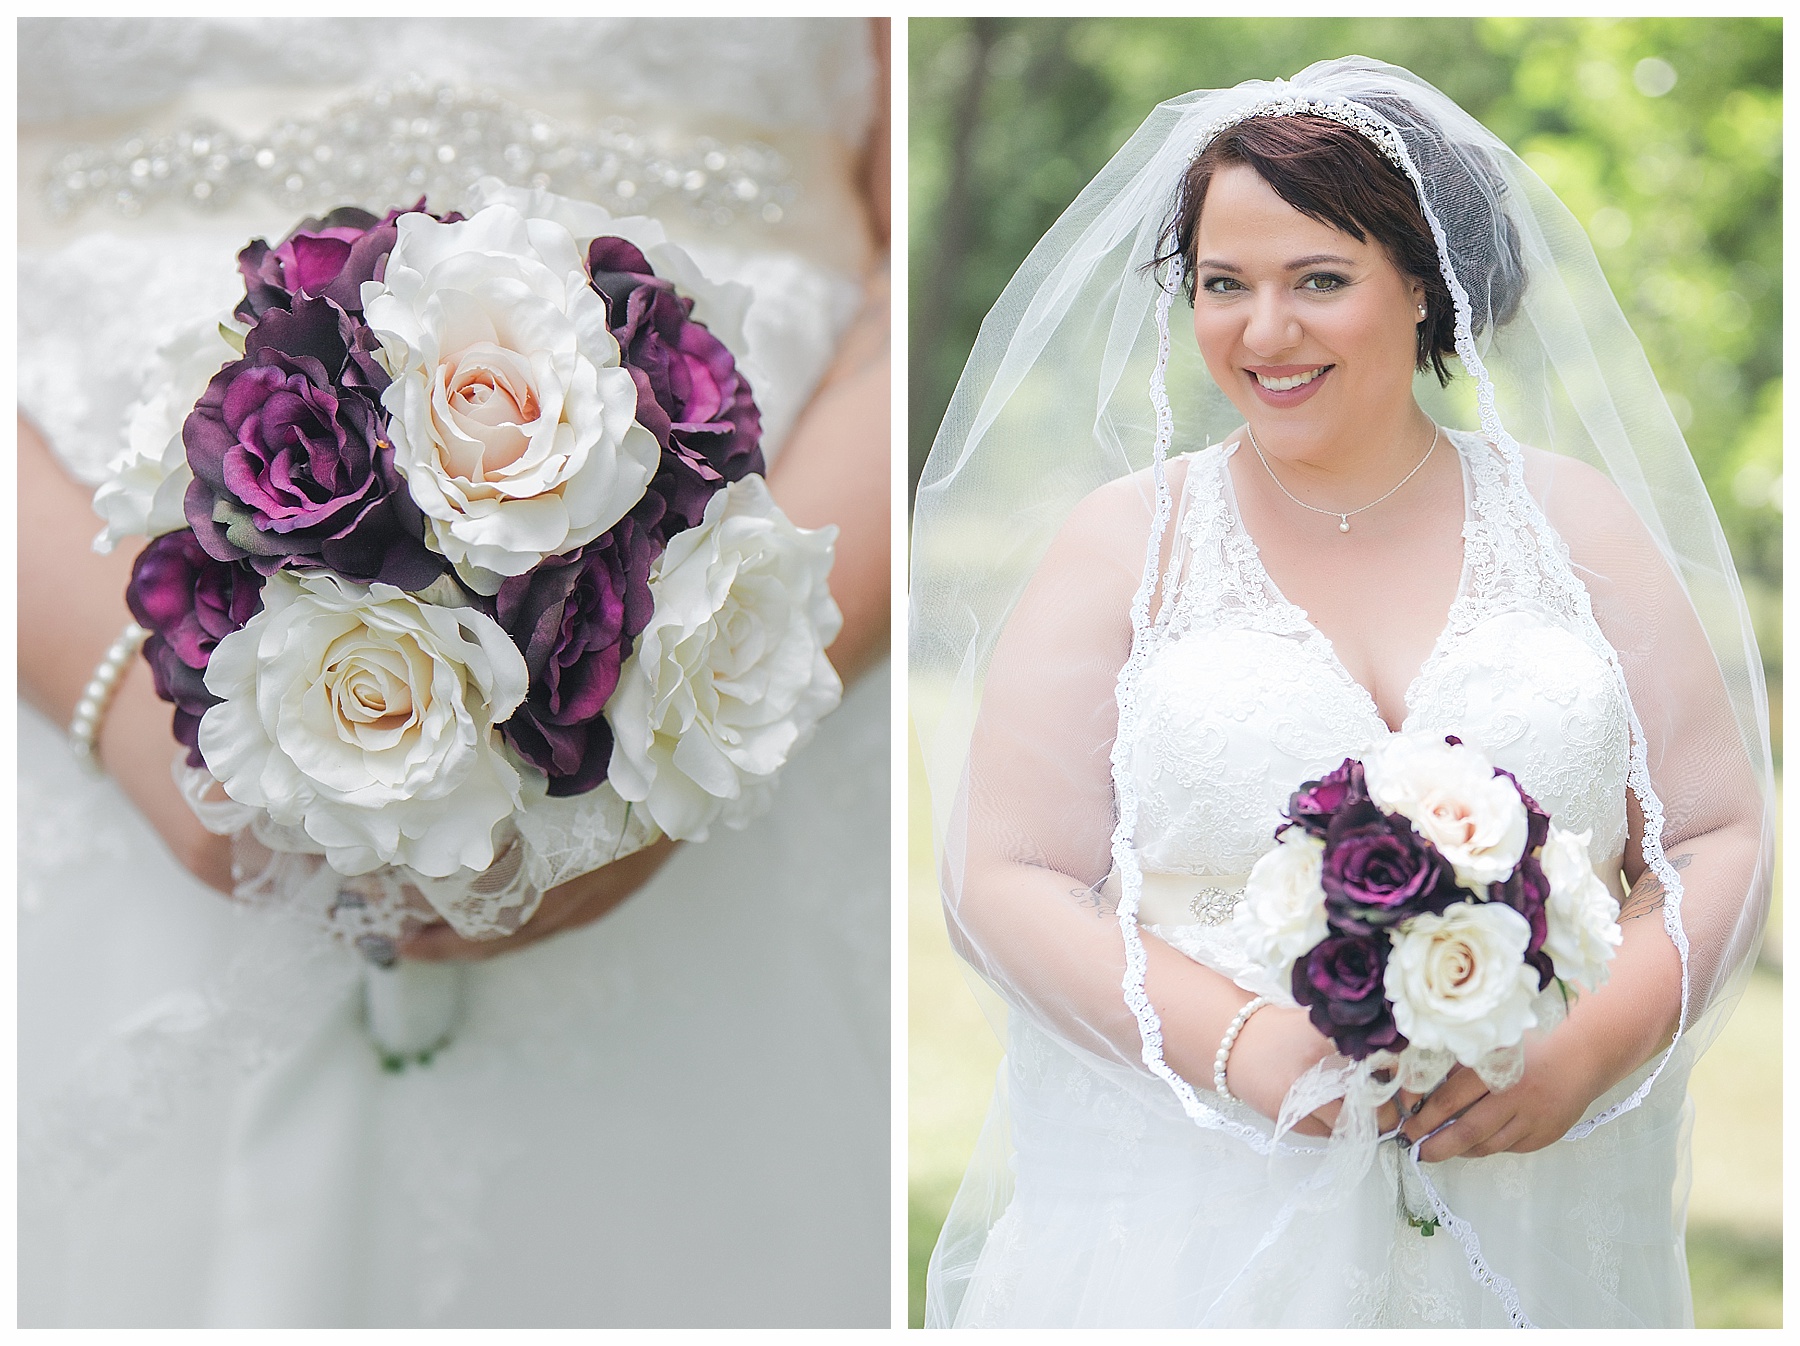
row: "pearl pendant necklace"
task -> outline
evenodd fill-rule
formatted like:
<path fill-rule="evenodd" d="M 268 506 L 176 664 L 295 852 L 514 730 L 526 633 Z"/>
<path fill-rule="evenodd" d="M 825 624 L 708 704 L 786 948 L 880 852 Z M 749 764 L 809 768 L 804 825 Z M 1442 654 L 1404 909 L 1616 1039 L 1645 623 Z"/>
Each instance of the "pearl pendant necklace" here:
<path fill-rule="evenodd" d="M 1324 509 L 1309 504 L 1293 495 L 1279 479 L 1257 441 L 1252 428 L 1246 423 L 1245 429 L 1258 456 L 1273 482 L 1294 503 L 1310 511 L 1339 519 L 1338 532 L 1346 534 L 1351 531 L 1349 519 L 1385 501 L 1410 481 L 1425 465 L 1433 453 L 1441 435 L 1441 428 L 1434 422 L 1434 436 L 1425 454 L 1414 468 L 1393 487 L 1380 497 L 1357 509 L 1345 512 Z"/>

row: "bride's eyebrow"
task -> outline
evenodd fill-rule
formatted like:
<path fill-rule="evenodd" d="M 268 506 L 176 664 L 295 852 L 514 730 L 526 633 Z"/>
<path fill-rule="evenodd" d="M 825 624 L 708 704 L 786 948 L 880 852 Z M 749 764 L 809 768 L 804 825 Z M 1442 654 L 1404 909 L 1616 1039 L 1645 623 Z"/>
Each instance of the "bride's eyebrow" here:
<path fill-rule="evenodd" d="M 1356 265 L 1354 259 L 1334 254 L 1316 254 L 1293 260 L 1285 265 L 1284 270 L 1293 271 L 1324 264 L 1333 264 L 1348 267 Z M 1195 261 L 1195 268 L 1234 273 L 1239 273 L 1242 269 L 1230 262 L 1217 259 L 1206 258 Z"/>

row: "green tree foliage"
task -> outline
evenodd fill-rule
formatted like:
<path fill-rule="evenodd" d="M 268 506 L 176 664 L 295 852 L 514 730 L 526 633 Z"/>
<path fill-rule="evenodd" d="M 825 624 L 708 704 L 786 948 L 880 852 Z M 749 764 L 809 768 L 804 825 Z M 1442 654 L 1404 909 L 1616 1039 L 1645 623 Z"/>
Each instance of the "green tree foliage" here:
<path fill-rule="evenodd" d="M 1403 65 L 1444 90 L 1522 154 L 1587 228 L 1611 284 L 1645 348 L 1717 506 L 1749 595 L 1766 664 L 1778 677 L 1781 504 L 1781 27 L 1779 19 L 973 19 L 916 19 L 910 24 L 911 453 L 914 482 L 982 318 L 1029 249 L 1156 102 L 1189 90 L 1289 74 L 1316 60 L 1356 52 Z"/>

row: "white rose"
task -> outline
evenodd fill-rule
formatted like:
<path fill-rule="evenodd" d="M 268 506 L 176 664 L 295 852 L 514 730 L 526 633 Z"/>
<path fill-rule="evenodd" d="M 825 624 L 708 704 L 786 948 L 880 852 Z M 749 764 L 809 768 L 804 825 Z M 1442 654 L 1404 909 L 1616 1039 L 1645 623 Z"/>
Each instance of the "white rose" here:
<path fill-rule="evenodd" d="M 1324 843 L 1299 827 L 1286 828 L 1278 845 L 1259 859 L 1248 876 L 1244 897 L 1233 918 L 1250 958 L 1271 971 L 1279 984 L 1286 985 L 1294 962 L 1328 936 L 1323 890 L 1320 881 Z"/>
<path fill-rule="evenodd" d="M 1466 745 L 1453 745 L 1427 733 L 1396 734 L 1378 745 L 1365 761 L 1366 782 L 1372 801 L 1384 811 L 1401 814 L 1453 866 L 1458 883 L 1482 895 L 1487 885 L 1507 879 L 1522 857 L 1528 836 L 1529 819 L 1517 788 L 1507 777 L 1495 775 L 1493 765 L 1482 753 Z"/>
<path fill-rule="evenodd" d="M 1383 985 L 1394 1010 L 1396 1024 L 1412 1045 L 1424 1050 L 1447 1049 L 1462 1063 L 1473 1066 L 1491 1051 L 1514 1044 L 1538 1022 L 1531 1003 L 1537 994 L 1538 972 L 1523 961 L 1530 938 L 1530 924 L 1516 911 L 1504 904 L 1463 902 L 1452 905 L 1440 915 L 1423 914 L 1409 919 L 1394 933 Z"/>
<path fill-rule="evenodd" d="M 272 575 L 263 589 L 263 610 L 216 646 L 206 674 L 207 689 L 225 699 L 202 717 L 198 742 L 209 769 L 233 800 L 266 810 L 276 823 L 302 826 L 341 874 L 365 873 L 383 864 L 404 865 L 432 878 L 488 868 L 494 857 L 493 829 L 523 805 L 521 775 L 500 753 L 493 725 L 506 719 L 527 693 L 528 672 L 521 654 L 497 623 L 473 608 L 433 606 L 384 583 L 362 586 L 321 571 Z"/>
<path fill-rule="evenodd" d="M 1623 937 L 1617 921 L 1619 903 L 1591 867 L 1587 849 L 1592 833 L 1572 833 L 1553 826 L 1541 851 L 1540 861 L 1550 889 L 1546 908 L 1547 932 L 1544 949 L 1551 957 L 1557 976 L 1595 991 L 1608 980 L 1608 965 Z"/>
<path fill-rule="evenodd" d="M 93 544 L 96 551 L 109 552 L 126 536 L 153 538 L 185 527 L 184 498 L 192 476 L 181 435 L 182 426 L 214 375 L 240 352 L 225 344 L 218 320 L 210 320 L 179 333 L 158 350 L 148 382 L 148 392 L 128 412 L 127 447 L 109 467 L 109 476 L 94 492 L 93 507 L 106 523 Z"/>
<path fill-rule="evenodd" d="M 714 494 L 699 526 L 675 535 L 651 575 L 654 616 L 636 641 L 605 714 L 616 736 L 608 779 L 626 801 L 646 802 L 653 821 L 672 838 L 703 840 L 715 819 L 740 827 L 768 802 L 776 772 L 839 700 L 842 686 L 824 652 L 842 621 L 827 587 L 836 529 L 797 529 L 775 506 L 761 477 L 749 476 Z"/>
<path fill-rule="evenodd" d="M 743 325 L 752 295 L 750 288 L 736 282 L 711 281 L 685 250 L 670 242 L 662 222 L 647 216 L 614 216 L 602 206 L 556 195 L 543 188 L 510 187 L 494 176 L 480 178 L 470 189 L 469 215 L 493 204 L 508 204 L 527 218 L 548 219 L 565 227 L 574 238 L 584 260 L 593 238 L 604 236 L 621 237 L 642 251 L 659 278 L 673 282 L 683 295 L 695 301 L 691 317 L 701 323 L 741 361 L 746 350 Z"/>
<path fill-rule="evenodd" d="M 394 381 L 384 393 L 398 468 L 426 519 L 426 540 L 479 593 L 496 594 L 504 578 L 524 573 L 549 555 L 566 553 L 600 536 L 640 500 L 659 462 L 659 444 L 635 419 L 637 390 L 607 326 L 605 303 L 590 285 L 583 255 L 566 227 L 498 203 L 459 223 L 445 225 L 421 213 L 402 216 L 382 281 L 364 284 L 365 319 L 383 341 L 382 359 Z"/>

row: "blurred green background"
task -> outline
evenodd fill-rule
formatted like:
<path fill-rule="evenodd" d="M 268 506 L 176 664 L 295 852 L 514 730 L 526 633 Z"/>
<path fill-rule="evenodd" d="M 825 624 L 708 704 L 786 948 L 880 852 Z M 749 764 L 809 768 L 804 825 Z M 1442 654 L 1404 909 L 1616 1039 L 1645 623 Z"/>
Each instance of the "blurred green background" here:
<path fill-rule="evenodd" d="M 1356 52 L 1403 65 L 1441 88 L 1520 152 L 1586 226 L 1613 289 L 1646 350 L 1718 509 L 1747 593 L 1769 679 L 1778 769 L 1781 719 L 1781 25 L 1778 19 L 971 19 L 910 21 L 910 459 L 914 484 L 982 318 L 1029 249 L 1156 102 L 1189 90 L 1291 74 L 1312 61 Z M 1687 1243 L 1699 1325 L 1776 1327 L 1781 1322 L 1780 895 L 1763 956 L 1731 1025 L 1697 1069 L 1694 1183 Z M 912 758 L 910 1156 L 913 1322 L 921 1321 L 924 1266 L 985 1112 L 999 1048 L 946 943 L 932 875 L 927 804 L 916 749 Z"/>

